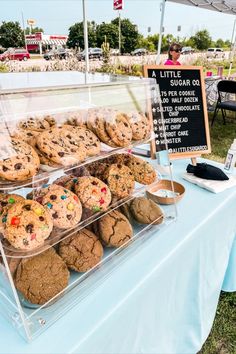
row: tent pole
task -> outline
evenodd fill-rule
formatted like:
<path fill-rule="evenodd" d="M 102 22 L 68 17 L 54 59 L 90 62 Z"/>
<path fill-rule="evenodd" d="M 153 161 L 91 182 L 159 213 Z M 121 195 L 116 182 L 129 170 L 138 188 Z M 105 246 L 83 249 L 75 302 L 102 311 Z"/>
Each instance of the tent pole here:
<path fill-rule="evenodd" d="M 165 8 L 165 4 L 166 0 L 162 0 L 161 7 L 160 5 L 161 15 L 160 28 L 159 32 L 159 36 L 158 45 L 157 54 L 156 63 L 157 65 L 160 64 L 160 60 L 161 48 L 162 40 L 163 26 L 164 20 Z"/>
<path fill-rule="evenodd" d="M 85 0 L 82 0 L 83 8 L 83 17 L 84 35 L 84 40 L 85 58 L 85 71 L 88 72 L 89 72 L 89 63 L 88 46 L 88 29 L 87 22 L 86 11 Z"/>
<path fill-rule="evenodd" d="M 236 23 L 236 19 L 235 17 L 234 24 L 232 33 L 231 42 L 231 46 L 229 55 L 230 65 L 228 72 L 227 79 L 229 79 L 231 72 L 232 67 L 235 53 L 236 45 L 236 40 L 235 29 Z"/>

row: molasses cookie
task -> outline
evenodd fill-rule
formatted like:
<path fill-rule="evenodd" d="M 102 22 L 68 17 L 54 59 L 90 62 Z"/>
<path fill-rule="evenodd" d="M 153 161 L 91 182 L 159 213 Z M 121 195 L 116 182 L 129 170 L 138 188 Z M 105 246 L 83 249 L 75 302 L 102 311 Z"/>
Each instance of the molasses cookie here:
<path fill-rule="evenodd" d="M 23 201 L 17 202 L 9 209 L 5 226 L 4 235 L 7 240 L 16 248 L 21 249 L 33 249 L 43 244 L 44 240 L 48 238 L 52 230 L 53 225 L 51 216 L 48 211 L 44 209 L 42 205 L 35 201 L 29 200 L 25 200 Z"/>
<path fill-rule="evenodd" d="M 100 180 L 94 177 L 80 177 L 77 182 L 75 186 L 75 190 L 83 206 L 95 212 L 99 211 L 103 211 L 107 209 L 107 208 L 111 202 L 111 193 L 107 185 Z"/>
<path fill-rule="evenodd" d="M 85 272 L 92 268 L 99 263 L 103 255 L 103 248 L 101 243 L 96 235 L 92 232 L 86 229 L 82 229 L 76 234 L 66 239 L 59 244 L 59 254 L 65 262 L 68 268 L 74 270 L 78 272 Z"/>
<path fill-rule="evenodd" d="M 59 255 L 52 248 L 34 257 L 23 259 L 20 263 L 16 271 L 15 282 L 16 288 L 22 293 L 26 300 L 32 303 L 41 305 L 47 302 L 67 287 L 69 279 L 69 272 L 65 263 Z"/>
<path fill-rule="evenodd" d="M 81 203 L 76 195 L 70 191 L 58 185 L 52 184 L 48 189 L 47 193 L 43 196 L 42 201 L 42 205 L 47 208 L 52 218 L 54 226 L 59 228 L 64 229 L 70 228 L 78 224 L 81 219 L 82 211 Z"/>
<path fill-rule="evenodd" d="M 133 234 L 132 226 L 126 217 L 118 211 L 114 210 L 107 214 L 97 221 L 99 233 L 99 235 L 106 246 L 113 247 L 119 247 L 127 242 L 132 238 Z"/>
<path fill-rule="evenodd" d="M 161 224 L 163 221 L 164 215 L 162 211 L 158 205 L 153 201 L 147 198 L 143 197 L 138 197 L 134 199 L 133 199 L 130 204 L 130 208 L 129 208 L 135 220 L 142 224 L 150 224 L 152 223 L 156 225 L 157 224 Z"/>
<path fill-rule="evenodd" d="M 33 148 L 29 145 L 17 139 L 13 139 L 7 142 L 8 143 L 3 145 L 2 146 L 0 142 L 0 156 L 4 156 L 0 160 L 0 177 L 12 181 L 22 181 L 27 179 L 35 175 L 38 171 L 40 163 L 39 158 L 37 154 Z"/>

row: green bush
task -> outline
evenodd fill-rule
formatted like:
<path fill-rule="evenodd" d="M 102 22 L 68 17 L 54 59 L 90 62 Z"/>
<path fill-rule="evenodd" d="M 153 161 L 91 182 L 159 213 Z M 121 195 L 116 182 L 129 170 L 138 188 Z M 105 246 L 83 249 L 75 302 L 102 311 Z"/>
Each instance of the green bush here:
<path fill-rule="evenodd" d="M 8 72 L 9 71 L 7 66 L 1 63 L 0 64 L 0 72 L 3 73 Z"/>

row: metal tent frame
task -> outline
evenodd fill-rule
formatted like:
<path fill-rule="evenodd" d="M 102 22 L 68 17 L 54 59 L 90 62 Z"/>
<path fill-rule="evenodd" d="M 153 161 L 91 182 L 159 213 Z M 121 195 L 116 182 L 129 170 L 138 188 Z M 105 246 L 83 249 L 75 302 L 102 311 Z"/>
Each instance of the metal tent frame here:
<path fill-rule="evenodd" d="M 171 2 L 189 6 L 193 6 L 204 9 L 219 12 L 226 14 L 235 15 L 236 17 L 236 0 L 162 0 L 161 5 L 161 19 L 160 24 L 159 39 L 157 53 L 156 63 L 159 64 L 160 62 L 160 58 L 162 39 L 162 32 L 164 20 L 165 5 L 166 1 L 170 1 Z"/>

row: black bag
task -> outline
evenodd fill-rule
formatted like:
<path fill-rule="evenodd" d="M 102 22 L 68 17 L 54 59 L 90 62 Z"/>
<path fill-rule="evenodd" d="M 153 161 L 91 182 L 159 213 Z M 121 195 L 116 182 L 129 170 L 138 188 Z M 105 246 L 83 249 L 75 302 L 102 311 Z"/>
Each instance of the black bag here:
<path fill-rule="evenodd" d="M 186 169 L 188 173 L 192 173 L 197 177 L 198 177 L 209 180 L 226 180 L 230 179 L 228 177 L 221 169 L 211 165 L 204 163 L 197 163 L 197 166 L 192 166 L 194 165 L 189 164 Z"/>

